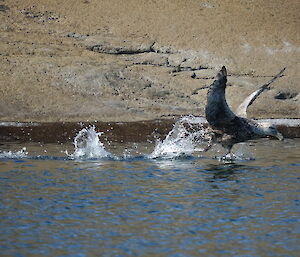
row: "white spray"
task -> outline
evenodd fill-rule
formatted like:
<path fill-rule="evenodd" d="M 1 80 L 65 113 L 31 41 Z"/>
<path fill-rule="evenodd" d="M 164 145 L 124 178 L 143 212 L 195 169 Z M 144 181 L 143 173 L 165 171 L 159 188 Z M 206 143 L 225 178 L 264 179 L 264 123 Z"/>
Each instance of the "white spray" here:
<path fill-rule="evenodd" d="M 26 147 L 24 147 L 20 150 L 15 152 L 9 151 L 5 151 L 1 152 L 0 150 L 0 158 L 13 158 L 11 159 L 18 158 L 24 158 L 28 156 L 28 151 L 27 153 Z"/>
<path fill-rule="evenodd" d="M 154 151 L 147 157 L 152 158 L 173 158 L 190 155 L 197 151 L 203 151 L 203 148 L 200 146 L 210 141 L 210 139 L 203 125 L 203 119 L 192 116 L 185 116 L 175 123 L 173 128 L 166 137 L 163 141 L 157 141 Z"/>
<path fill-rule="evenodd" d="M 75 150 L 73 154 L 69 155 L 72 158 L 85 158 L 89 159 L 94 158 L 101 158 L 112 157 L 112 154 L 105 150 L 103 143 L 99 140 L 99 136 L 103 134 L 102 132 L 96 132 L 94 126 L 92 126 L 88 128 L 84 128 L 80 131 L 79 132 L 74 139 L 74 142 Z"/>

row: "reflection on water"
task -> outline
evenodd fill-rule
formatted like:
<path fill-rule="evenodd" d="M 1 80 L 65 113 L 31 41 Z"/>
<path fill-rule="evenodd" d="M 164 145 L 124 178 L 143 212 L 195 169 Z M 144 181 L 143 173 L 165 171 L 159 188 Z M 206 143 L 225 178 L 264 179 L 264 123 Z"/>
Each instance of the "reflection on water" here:
<path fill-rule="evenodd" d="M 144 158 L 153 152 L 154 144 L 106 145 L 106 149 L 115 156 L 126 156 L 117 160 L 112 158 L 71 160 L 65 153 L 74 151 L 73 145 L 41 145 L 30 143 L 21 146 L 16 144 L 1 144 L 1 152 L 14 153 L 25 147 L 28 156 L 0 157 L 0 191 L 1 221 L 0 248 L 1 256 L 297 256 L 299 252 L 300 170 L 300 140 L 275 141 L 263 140 L 258 142 L 237 146 L 235 152 L 242 150 L 254 156 L 254 160 L 240 160 L 225 162 L 218 161 L 214 156 L 218 156 L 218 148 L 203 155 L 199 153 L 172 159 L 152 159 Z"/>

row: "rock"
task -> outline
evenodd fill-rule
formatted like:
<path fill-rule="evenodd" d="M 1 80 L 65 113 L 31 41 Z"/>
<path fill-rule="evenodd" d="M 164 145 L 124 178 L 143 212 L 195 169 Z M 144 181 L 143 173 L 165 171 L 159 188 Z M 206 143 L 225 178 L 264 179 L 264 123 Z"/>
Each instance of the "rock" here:
<path fill-rule="evenodd" d="M 295 92 L 281 92 L 277 93 L 274 97 L 276 99 L 282 100 L 291 99 L 297 96 L 299 94 Z"/>
<path fill-rule="evenodd" d="M 129 40 L 125 40 L 117 37 L 104 37 L 101 35 L 95 35 L 89 37 L 84 40 L 83 44 L 89 49 L 93 51 L 101 53 L 114 54 L 131 54 L 146 53 L 153 52 L 152 45 L 153 47 L 154 42 L 151 40 L 146 39 L 142 38 L 135 38 L 134 41 Z"/>
<path fill-rule="evenodd" d="M 148 53 L 143 53 L 130 55 L 126 56 L 126 60 L 132 62 L 132 64 L 148 65 L 159 66 L 163 66 L 167 67 L 168 65 L 168 59 L 169 55 L 168 54 L 164 54 L 153 52 L 146 52 Z"/>

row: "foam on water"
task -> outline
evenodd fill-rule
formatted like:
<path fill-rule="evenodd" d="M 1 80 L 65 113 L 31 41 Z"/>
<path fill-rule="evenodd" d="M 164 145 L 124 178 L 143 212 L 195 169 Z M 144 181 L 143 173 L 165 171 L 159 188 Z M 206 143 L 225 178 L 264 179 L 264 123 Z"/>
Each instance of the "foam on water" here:
<path fill-rule="evenodd" d="M 245 161 L 254 160 L 256 159 L 243 153 L 238 154 L 236 153 L 228 153 L 228 154 L 221 156 L 215 156 L 215 160 L 216 159 L 221 162 L 226 162 L 224 163 L 228 162 L 241 161 Z"/>
<path fill-rule="evenodd" d="M 74 159 L 85 159 L 102 158 L 113 157 L 113 156 L 110 152 L 106 151 L 104 146 L 102 142 L 101 142 L 99 138 L 103 133 L 104 132 L 96 132 L 95 130 L 95 126 L 92 126 L 88 128 L 84 128 L 80 131 L 78 133 L 74 139 L 74 143 L 75 149 L 73 154 L 68 154 L 68 156 Z"/>
<path fill-rule="evenodd" d="M 152 159 L 157 158 L 165 158 L 169 159 L 185 156 L 191 156 L 195 152 L 205 150 L 200 146 L 204 144 L 206 145 L 211 140 L 206 130 L 203 126 L 203 119 L 192 116 L 185 116 L 175 123 L 173 129 L 171 130 L 163 141 L 157 141 L 154 151 L 147 157 Z"/>
<path fill-rule="evenodd" d="M 1 152 L 0 150 L 0 158 L 7 158 L 11 159 L 18 158 L 24 158 L 28 156 L 28 152 L 26 151 L 26 147 L 24 147 L 20 150 L 15 152 L 11 151 L 5 151 Z"/>

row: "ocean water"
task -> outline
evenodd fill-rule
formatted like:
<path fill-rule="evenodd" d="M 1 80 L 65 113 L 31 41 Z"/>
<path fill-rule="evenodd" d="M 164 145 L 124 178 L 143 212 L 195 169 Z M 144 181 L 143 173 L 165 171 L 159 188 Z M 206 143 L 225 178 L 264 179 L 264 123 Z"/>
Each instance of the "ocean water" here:
<path fill-rule="evenodd" d="M 179 126 L 174 128 L 164 141 L 137 143 L 110 143 L 103 140 L 101 132 L 96 132 L 93 127 L 86 128 L 79 132 L 72 143 L 43 145 L 36 143 L 0 142 L 0 256 L 171 256 L 178 257 L 188 256 L 300 256 L 300 139 L 280 141 L 266 139 L 239 144 L 233 149 L 234 155 L 223 157 L 224 150 L 217 146 L 203 154 L 204 133 L 200 130 L 192 131 Z"/>

